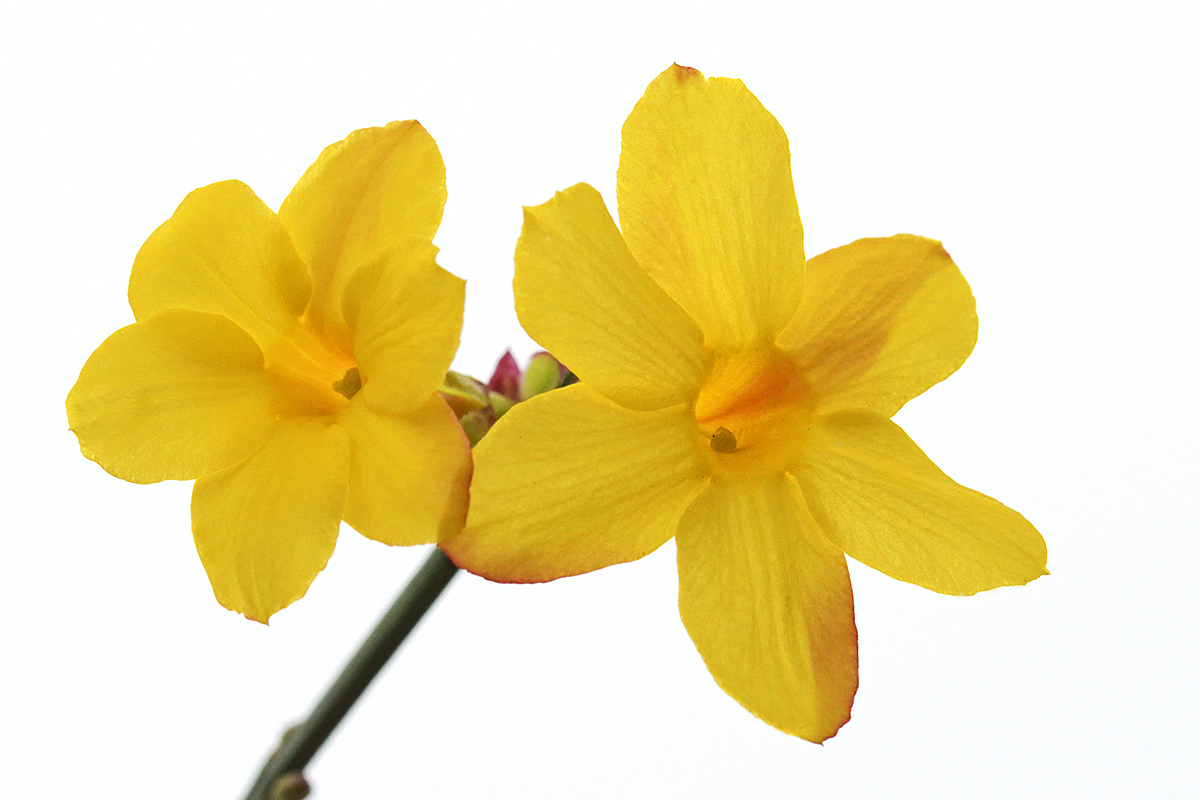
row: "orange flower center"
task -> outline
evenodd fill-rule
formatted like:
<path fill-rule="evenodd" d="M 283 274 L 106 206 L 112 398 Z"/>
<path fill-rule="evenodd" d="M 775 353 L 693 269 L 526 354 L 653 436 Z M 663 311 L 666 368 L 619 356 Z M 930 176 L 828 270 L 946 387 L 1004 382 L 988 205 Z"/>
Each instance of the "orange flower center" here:
<path fill-rule="evenodd" d="M 337 414 L 362 387 L 363 380 L 353 358 L 321 336 L 303 318 L 290 336 L 282 340 L 266 354 L 266 370 L 277 378 L 276 414 L 280 416 L 303 416 Z"/>
<path fill-rule="evenodd" d="M 793 465 L 806 438 L 813 407 L 808 385 L 800 369 L 773 346 L 718 354 L 695 403 L 694 412 L 702 448 L 714 472 L 727 475 L 750 477 L 782 471 Z"/>

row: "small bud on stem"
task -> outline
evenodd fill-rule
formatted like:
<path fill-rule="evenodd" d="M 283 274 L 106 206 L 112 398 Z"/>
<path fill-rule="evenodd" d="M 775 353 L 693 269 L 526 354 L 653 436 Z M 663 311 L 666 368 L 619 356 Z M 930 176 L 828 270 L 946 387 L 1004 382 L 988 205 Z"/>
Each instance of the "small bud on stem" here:
<path fill-rule="evenodd" d="M 311 791 L 310 785 L 301 772 L 293 772 L 284 775 L 277 779 L 270 791 L 270 800 L 303 800 L 308 797 Z"/>

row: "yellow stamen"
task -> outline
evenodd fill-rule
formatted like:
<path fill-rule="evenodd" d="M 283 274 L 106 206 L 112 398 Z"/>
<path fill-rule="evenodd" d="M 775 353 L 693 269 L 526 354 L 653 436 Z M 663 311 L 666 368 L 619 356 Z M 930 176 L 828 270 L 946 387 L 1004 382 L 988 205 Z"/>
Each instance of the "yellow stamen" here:
<path fill-rule="evenodd" d="M 332 384 L 333 390 L 344 396 L 348 400 L 354 397 L 361 388 L 362 384 L 360 372 L 356 367 L 352 367 L 347 370 L 342 378 Z"/>
<path fill-rule="evenodd" d="M 737 451 L 737 440 L 735 435 L 728 429 L 724 427 L 718 427 L 712 435 L 710 439 L 710 446 L 713 451 L 721 453 L 731 453 Z"/>

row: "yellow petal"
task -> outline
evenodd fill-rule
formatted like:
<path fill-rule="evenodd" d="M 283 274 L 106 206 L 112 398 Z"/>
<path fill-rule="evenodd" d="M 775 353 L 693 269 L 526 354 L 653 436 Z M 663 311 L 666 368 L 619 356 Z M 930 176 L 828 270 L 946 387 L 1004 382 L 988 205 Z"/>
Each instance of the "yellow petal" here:
<path fill-rule="evenodd" d="M 517 313 L 526 330 L 584 381 L 610 399 L 626 407 L 649 410 L 692 400 L 696 395 L 707 364 L 701 332 L 692 319 L 636 264 L 597 191 L 586 184 L 577 184 L 541 206 L 525 208 L 525 222 L 517 248 L 514 285 Z"/>
<path fill-rule="evenodd" d="M 780 730 L 816 742 L 831 738 L 848 719 L 857 684 L 857 639 L 851 587 L 844 557 L 817 529 L 792 478 L 777 475 L 758 481 L 715 481 L 683 515 L 677 535 L 680 609 L 684 624 L 718 684 L 752 713 Z"/>
<path fill-rule="evenodd" d="M 864 408 L 890 417 L 906 402 L 950 375 L 963 363 L 975 345 L 977 329 L 974 298 L 960 271 L 938 241 L 910 235 L 900 235 L 887 238 L 863 239 L 812 258 L 807 263 L 805 294 L 799 310 L 779 337 L 778 346 L 794 353 L 825 408 Z"/>
<path fill-rule="evenodd" d="M 192 525 L 196 546 L 219 603 L 263 624 L 276 612 L 303 596 L 316 575 L 323 569 L 335 545 L 346 496 L 349 436 L 328 417 L 283 420 L 258 452 L 242 463 L 214 475 L 196 480 L 192 498 Z"/>
<path fill-rule="evenodd" d="M 699 324 L 710 346 L 719 348 L 772 341 L 794 313 L 801 297 L 804 274 L 803 235 L 793 187 L 787 138 L 779 124 L 740 81 L 722 78 L 706 79 L 697 70 L 674 65 L 652 82 L 624 125 L 617 191 L 621 228 L 635 258 Z"/>
<path fill-rule="evenodd" d="M 342 314 L 353 333 L 353 350 L 362 381 L 361 400 L 380 412 L 405 414 L 428 402 L 431 394 L 441 385 L 460 341 L 464 299 L 464 282 L 439 267 L 434 260 L 436 249 L 426 239 L 407 238 L 358 271 L 346 286 Z"/>
<path fill-rule="evenodd" d="M 612 403 L 582 383 L 539 395 L 512 408 L 475 449 L 475 467 L 467 529 L 441 546 L 459 566 L 493 580 L 505 582 L 542 582 L 640 558 L 658 548 L 674 534 L 678 518 L 707 480 L 697 452 L 695 425 L 685 405 L 653 411 L 635 412 Z"/>
<path fill-rule="evenodd" d="M 296 185 L 280 207 L 279 215 L 311 270 L 315 285 L 311 312 L 316 324 L 334 338 L 346 335 L 339 318 L 343 285 L 358 267 L 377 261 L 399 236 L 415 236 L 431 241 L 438 227 L 446 197 L 444 164 L 434 141 L 420 124 L 411 120 L 357 131 L 325 149 Z"/>
<path fill-rule="evenodd" d="M 1040 534 L 1018 513 L 984 495 L 958 485 L 939 470 L 897 425 L 878 415 L 862 412 L 846 412 L 822 417 L 814 427 L 804 463 L 795 471 L 814 516 L 835 544 L 856 559 L 895 578 L 946 594 L 967 595 L 1004 585 L 1021 585 L 1046 574 L 1046 546 Z"/>
<path fill-rule="evenodd" d="M 245 459 L 259 448 L 275 426 L 271 385 L 263 367 L 263 354 L 248 334 L 223 316 L 183 310 L 169 310 L 115 332 L 90 356 L 67 400 L 68 423 L 78 437 L 83 454 L 117 477 L 142 484 L 168 479 L 187 480 L 210 474 Z"/>
<path fill-rule="evenodd" d="M 290 336 L 311 294 L 311 278 L 277 216 L 240 181 L 226 181 L 195 190 L 187 196 L 170 219 L 153 232 L 136 257 L 129 285 L 129 301 L 138 321 L 162 310 L 181 308 L 224 315 L 251 334 L 265 353 L 272 350 L 279 338 Z"/>
<path fill-rule="evenodd" d="M 471 470 L 470 444 L 445 401 L 431 394 L 423 405 L 405 415 L 379 414 L 355 399 L 338 415 L 338 421 L 351 437 L 349 491 L 343 519 L 365 536 L 392 546 L 432 543 L 458 532 L 465 521 Z"/>

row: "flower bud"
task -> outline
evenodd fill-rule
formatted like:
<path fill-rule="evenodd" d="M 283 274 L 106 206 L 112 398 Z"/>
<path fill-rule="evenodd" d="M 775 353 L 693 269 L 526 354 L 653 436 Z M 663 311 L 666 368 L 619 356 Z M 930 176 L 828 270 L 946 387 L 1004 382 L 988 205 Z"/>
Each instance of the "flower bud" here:
<path fill-rule="evenodd" d="M 499 361 L 492 376 L 487 385 L 488 389 L 505 397 L 514 402 L 520 401 L 521 371 L 510 350 L 506 352 Z"/>
<path fill-rule="evenodd" d="M 447 373 L 439 392 L 460 420 L 467 414 L 488 406 L 490 402 L 488 388 L 481 382 L 472 377 L 457 372 L 451 371 Z"/>
<path fill-rule="evenodd" d="M 559 387 L 567 374 L 566 367 L 548 352 L 542 351 L 532 356 L 521 379 L 521 399 L 525 400 L 534 396 Z"/>
<path fill-rule="evenodd" d="M 491 406 L 494 410 L 497 418 L 501 417 L 514 405 L 516 401 L 499 392 L 489 391 L 489 398 Z"/>
<path fill-rule="evenodd" d="M 498 416 L 496 411 L 490 406 L 486 406 L 465 414 L 459 419 L 459 423 L 473 448 L 479 442 L 495 423 Z"/>

